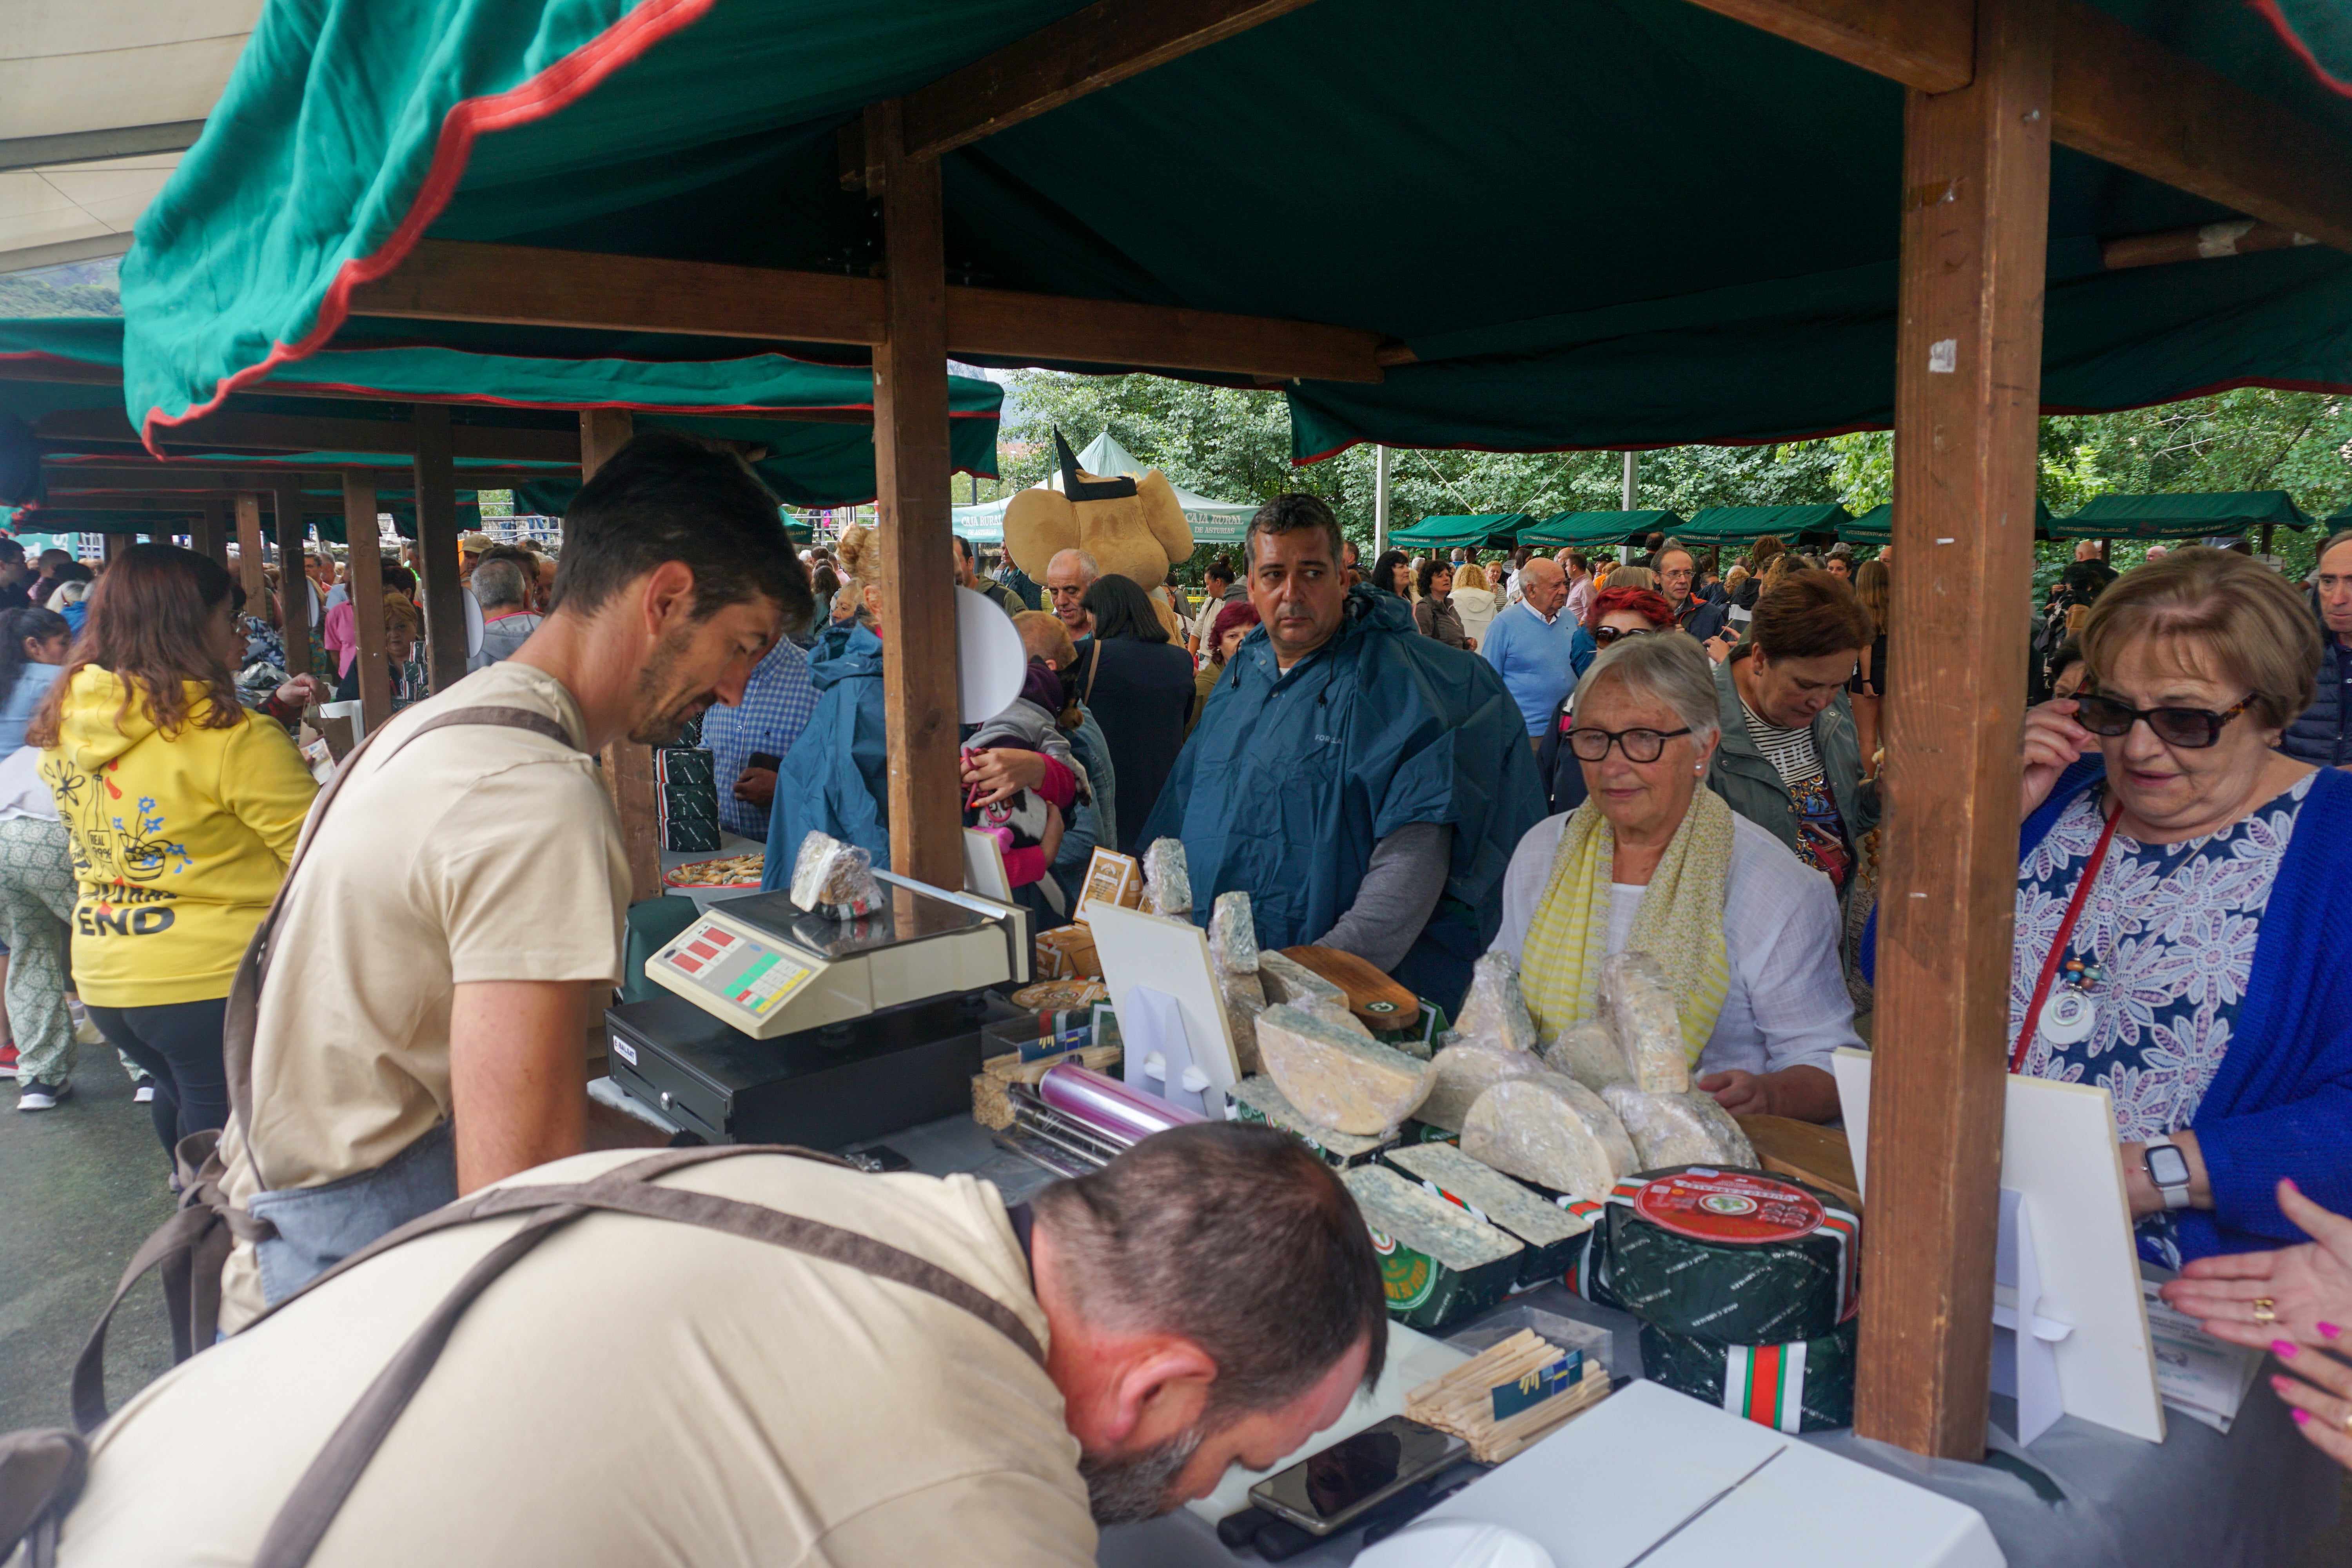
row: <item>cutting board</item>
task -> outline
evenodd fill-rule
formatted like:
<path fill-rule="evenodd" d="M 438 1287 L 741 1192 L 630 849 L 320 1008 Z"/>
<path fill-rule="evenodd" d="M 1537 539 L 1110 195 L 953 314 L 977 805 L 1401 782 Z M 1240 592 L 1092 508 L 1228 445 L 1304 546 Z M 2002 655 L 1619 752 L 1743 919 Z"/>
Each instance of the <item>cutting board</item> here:
<path fill-rule="evenodd" d="M 1838 1194 L 1860 1212 L 1862 1195 L 1845 1131 L 1780 1116 L 1740 1116 L 1737 1120 L 1755 1147 L 1764 1170 L 1794 1177 Z"/>
<path fill-rule="evenodd" d="M 1347 993 L 1349 1010 L 1377 1034 L 1408 1027 L 1419 1022 L 1419 1005 L 1412 993 L 1365 959 L 1339 950 L 1316 946 L 1301 946 L 1282 950 L 1286 956 Z"/>

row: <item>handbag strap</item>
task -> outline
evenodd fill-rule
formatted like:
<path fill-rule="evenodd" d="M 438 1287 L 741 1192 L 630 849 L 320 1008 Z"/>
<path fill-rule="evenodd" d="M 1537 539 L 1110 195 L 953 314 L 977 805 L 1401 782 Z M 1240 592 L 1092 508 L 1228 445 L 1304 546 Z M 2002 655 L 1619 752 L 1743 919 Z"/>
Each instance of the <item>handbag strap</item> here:
<path fill-rule="evenodd" d="M 1099 658 L 1102 639 L 1098 634 L 1091 640 L 1089 653 L 1087 679 L 1080 700 L 1090 708 L 1091 694 L 1099 668 Z"/>
<path fill-rule="evenodd" d="M 271 1312 L 382 1252 L 417 1237 L 496 1216 L 524 1214 L 529 1221 L 477 1261 L 412 1334 L 355 1404 L 291 1491 L 255 1555 L 254 1568 L 304 1568 L 369 1463 L 435 1364 L 467 1309 L 515 1262 L 557 1229 L 585 1214 L 601 1210 L 694 1225 L 801 1252 L 932 1295 L 971 1314 L 1014 1342 L 1042 1368 L 1045 1353 L 1034 1334 L 1011 1309 L 937 1264 L 875 1238 L 808 1218 L 691 1189 L 654 1185 L 651 1178 L 685 1167 L 749 1153 L 782 1154 L 845 1166 L 846 1162 L 793 1147 L 749 1145 L 664 1150 L 581 1183 L 497 1186 L 410 1222 L 346 1259 L 271 1309 Z"/>

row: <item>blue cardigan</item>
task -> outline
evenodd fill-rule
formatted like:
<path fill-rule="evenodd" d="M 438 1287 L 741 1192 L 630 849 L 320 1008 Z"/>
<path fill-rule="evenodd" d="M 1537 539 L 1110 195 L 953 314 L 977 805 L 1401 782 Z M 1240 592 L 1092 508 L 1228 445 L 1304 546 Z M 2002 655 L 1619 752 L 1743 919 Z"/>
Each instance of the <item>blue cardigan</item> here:
<path fill-rule="evenodd" d="M 2249 984 L 2229 1048 L 2191 1122 L 2206 1165 L 2216 1207 L 2179 1211 L 2177 1237 L 2183 1258 L 2262 1249 L 2308 1239 L 2276 1206 L 2275 1184 L 2289 1177 L 2312 1199 L 2337 1214 L 2352 1213 L 2352 925 L 2345 904 L 2352 890 L 2352 776 L 2322 769 L 2304 802 L 2262 918 Z M 2067 770 L 2021 829 L 2020 858 L 2042 842 L 2068 805 L 2105 778 L 2104 758 L 2093 752 Z M 1875 911 L 1861 949 L 1866 978 L 1874 966 Z"/>

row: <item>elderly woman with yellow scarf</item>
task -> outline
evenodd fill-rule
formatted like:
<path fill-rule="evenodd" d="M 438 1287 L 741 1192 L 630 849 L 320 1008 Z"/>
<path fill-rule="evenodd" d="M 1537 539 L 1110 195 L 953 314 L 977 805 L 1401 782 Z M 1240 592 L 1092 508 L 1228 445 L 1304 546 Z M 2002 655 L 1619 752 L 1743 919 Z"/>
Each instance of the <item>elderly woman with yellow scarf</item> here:
<path fill-rule="evenodd" d="M 1823 1122 L 1839 1113 L 1830 1059 L 1838 1047 L 1860 1045 L 1838 960 L 1839 910 L 1830 880 L 1702 785 L 1720 732 L 1719 696 L 1706 658 L 1695 639 L 1672 632 L 1622 640 L 1590 665 L 1577 689 L 1569 742 L 1591 792 L 1584 805 L 1540 822 L 1520 840 L 1505 878 L 1503 924 L 1493 947 L 1518 959 L 1525 998 L 1547 1043 L 1570 1023 L 1592 1016 L 1602 960 L 1628 948 L 1650 952 L 1669 976 L 1696 1084 L 1735 1115 L 1769 1114 Z"/>

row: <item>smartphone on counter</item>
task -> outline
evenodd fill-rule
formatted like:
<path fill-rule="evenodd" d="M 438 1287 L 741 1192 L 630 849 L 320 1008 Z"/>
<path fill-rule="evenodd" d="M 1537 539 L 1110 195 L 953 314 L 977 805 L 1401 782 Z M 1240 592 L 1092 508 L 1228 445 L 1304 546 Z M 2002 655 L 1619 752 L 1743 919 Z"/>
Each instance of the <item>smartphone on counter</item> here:
<path fill-rule="evenodd" d="M 773 754 L 755 752 L 750 754 L 745 764 L 747 770 L 763 770 L 772 773 L 780 771 L 781 759 Z"/>
<path fill-rule="evenodd" d="M 1361 1513 L 1417 1481 L 1428 1478 L 1467 1457 L 1465 1441 L 1399 1415 L 1390 1417 L 1258 1482 L 1250 1491 L 1251 1501 L 1312 1534 L 1322 1535 L 1343 1528 Z"/>

